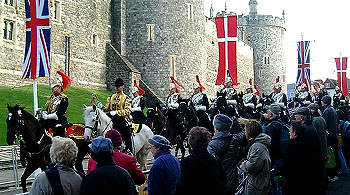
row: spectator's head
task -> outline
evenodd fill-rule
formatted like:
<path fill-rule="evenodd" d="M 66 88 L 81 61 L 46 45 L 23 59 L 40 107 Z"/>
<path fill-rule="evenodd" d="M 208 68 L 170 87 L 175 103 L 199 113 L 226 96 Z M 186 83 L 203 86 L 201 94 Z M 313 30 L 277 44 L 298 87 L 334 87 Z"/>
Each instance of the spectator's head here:
<path fill-rule="evenodd" d="M 188 141 L 191 148 L 195 151 L 203 151 L 207 150 L 208 144 L 209 143 L 211 139 L 211 135 L 209 131 L 204 127 L 202 127 L 196 126 L 198 127 L 194 127 L 190 130 L 189 135 Z"/>
<path fill-rule="evenodd" d="M 332 100 L 330 96 L 328 95 L 326 95 L 322 97 L 321 102 L 322 106 L 326 106 L 330 105 Z"/>
<path fill-rule="evenodd" d="M 263 116 L 268 120 L 271 120 L 279 118 L 281 113 L 281 107 L 277 104 L 274 103 L 270 105 L 267 111 Z"/>
<path fill-rule="evenodd" d="M 309 108 L 311 112 L 311 115 L 315 117 L 318 116 L 320 116 L 319 109 L 319 108 L 318 104 L 314 103 L 312 103 L 306 107 Z"/>
<path fill-rule="evenodd" d="M 229 131 L 232 125 L 232 120 L 227 116 L 222 114 L 218 114 L 214 117 L 213 121 L 213 125 L 216 132 L 221 131 Z"/>
<path fill-rule="evenodd" d="M 50 156 L 52 163 L 57 164 L 62 164 L 71 167 L 74 165 L 78 153 L 78 149 L 74 141 L 68 138 L 66 138 L 55 136 L 52 140 L 52 145 L 50 149 Z"/>
<path fill-rule="evenodd" d="M 102 162 L 111 158 L 113 154 L 113 149 L 112 142 L 109 138 L 105 138 L 101 136 L 98 137 L 93 139 L 89 146 L 91 150 L 91 156 L 97 163 Z"/>
<path fill-rule="evenodd" d="M 160 150 L 169 149 L 171 148 L 170 143 L 165 137 L 159 135 L 155 135 L 154 137 L 148 140 L 148 141 L 151 145 L 151 151 L 153 156 Z"/>
<path fill-rule="evenodd" d="M 245 126 L 245 133 L 247 140 L 254 139 L 260 134 L 262 133 L 262 127 L 260 123 L 256 120 L 251 120 L 247 121 L 247 122 Z"/>
<path fill-rule="evenodd" d="M 302 124 L 307 123 L 310 121 L 311 121 L 311 113 L 309 108 L 305 107 L 301 107 L 299 108 L 294 112 L 294 116 L 295 120 L 300 121 Z"/>
<path fill-rule="evenodd" d="M 105 137 L 110 139 L 112 141 L 113 147 L 119 148 L 122 144 L 122 139 L 121 135 L 117 130 L 113 129 L 109 130 L 106 134 Z"/>
<path fill-rule="evenodd" d="M 297 137 L 303 137 L 304 135 L 305 130 L 305 126 L 299 121 L 294 120 L 291 122 L 290 135 L 290 139 L 295 139 Z"/>

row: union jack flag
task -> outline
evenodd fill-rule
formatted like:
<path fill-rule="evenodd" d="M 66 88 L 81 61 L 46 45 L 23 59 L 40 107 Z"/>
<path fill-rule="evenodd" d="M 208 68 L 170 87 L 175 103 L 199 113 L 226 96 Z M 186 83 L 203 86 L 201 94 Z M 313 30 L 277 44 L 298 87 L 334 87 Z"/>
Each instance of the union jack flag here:
<path fill-rule="evenodd" d="M 50 72 L 50 35 L 51 33 L 49 21 L 49 7 L 48 0 L 25 0 L 26 18 L 26 42 L 24 62 L 22 69 L 23 74 L 22 79 L 33 79 L 41 77 L 48 77 Z"/>
<path fill-rule="evenodd" d="M 309 47 L 310 41 L 302 41 L 298 42 L 298 71 L 297 76 L 296 87 L 301 86 L 299 85 L 305 84 L 307 88 L 307 90 L 308 92 L 311 88 L 310 69 L 310 51 Z"/>

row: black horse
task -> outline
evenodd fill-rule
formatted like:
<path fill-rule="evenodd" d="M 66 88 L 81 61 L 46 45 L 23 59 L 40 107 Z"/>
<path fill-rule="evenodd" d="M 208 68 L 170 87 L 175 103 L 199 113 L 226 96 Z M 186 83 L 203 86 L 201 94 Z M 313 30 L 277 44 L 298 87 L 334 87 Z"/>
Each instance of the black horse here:
<path fill-rule="evenodd" d="M 188 105 L 189 100 L 183 99 L 182 99 L 179 104 L 177 115 L 178 123 L 178 128 L 176 132 L 176 139 L 175 143 L 176 143 L 175 153 L 176 157 L 179 149 L 181 150 L 182 159 L 185 155 L 185 148 L 184 141 L 185 141 L 188 134 L 191 129 L 192 128 L 198 125 L 199 120 L 196 114 L 194 107 Z"/>
<path fill-rule="evenodd" d="M 21 183 L 23 192 L 27 192 L 26 184 L 26 180 L 36 169 L 40 168 L 45 171 L 44 157 L 44 150 L 48 144 L 51 144 L 51 138 L 47 135 L 45 133 L 44 129 L 41 128 L 37 119 L 18 105 L 13 106 L 7 105 L 9 113 L 6 120 L 7 126 L 7 142 L 9 146 L 15 144 L 16 139 L 20 139 L 23 144 L 21 148 L 21 153 L 23 153 L 27 160 L 27 165 L 23 174 L 21 177 Z M 72 138 L 75 142 L 79 150 L 75 165 L 76 168 L 79 172 L 84 173 L 82 163 L 84 157 L 88 151 L 88 143 L 83 139 L 76 139 Z"/>
<path fill-rule="evenodd" d="M 147 113 L 146 125 L 151 128 L 154 133 L 155 134 L 160 135 L 162 132 L 165 126 L 165 122 L 166 118 L 164 114 L 158 106 L 157 105 L 153 107 L 149 107 Z"/>

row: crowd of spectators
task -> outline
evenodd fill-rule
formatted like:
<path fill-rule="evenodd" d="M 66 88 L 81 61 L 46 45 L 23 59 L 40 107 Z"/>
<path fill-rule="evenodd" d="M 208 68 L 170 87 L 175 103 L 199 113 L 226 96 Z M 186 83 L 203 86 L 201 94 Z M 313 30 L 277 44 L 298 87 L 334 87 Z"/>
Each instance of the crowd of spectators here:
<path fill-rule="evenodd" d="M 238 120 L 222 114 L 216 115 L 213 120 L 214 132 L 213 136 L 205 127 L 193 127 L 188 134 L 189 155 L 179 161 L 177 157 L 172 154 L 170 142 L 164 136 L 156 135 L 148 140 L 154 160 L 147 181 L 147 190 L 149 195 L 194 194 L 222 194 L 227 195 L 238 194 L 326 194 L 328 183 L 336 180 L 339 169 L 337 131 L 337 114 L 331 105 L 329 96 L 324 96 L 321 101 L 322 108 L 315 104 L 299 108 L 294 112 L 291 122 L 287 124 L 280 119 L 281 109 L 279 105 L 273 104 L 268 108 L 261 121 L 253 120 Z M 49 152 L 49 157 L 52 163 L 46 171 L 38 175 L 31 188 L 30 194 L 137 194 L 136 185 L 143 185 L 147 178 L 137 166 L 135 158 L 119 151 L 123 141 L 120 134 L 117 130 L 109 130 L 105 137 L 98 137 L 92 140 L 90 146 L 90 157 L 86 176 L 77 173 L 73 167 L 78 151 L 77 147 L 71 139 L 58 137 L 54 137 Z M 337 166 L 326 169 L 330 150 L 334 153 Z"/>

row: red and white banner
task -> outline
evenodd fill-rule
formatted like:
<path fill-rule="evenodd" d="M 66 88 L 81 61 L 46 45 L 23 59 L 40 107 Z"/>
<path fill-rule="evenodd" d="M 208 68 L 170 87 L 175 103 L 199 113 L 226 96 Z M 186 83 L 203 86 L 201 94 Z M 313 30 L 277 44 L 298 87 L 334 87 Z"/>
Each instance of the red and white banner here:
<path fill-rule="evenodd" d="M 219 50 L 219 65 L 217 78 L 216 85 L 220 85 L 227 81 L 231 76 L 233 85 L 238 85 L 237 78 L 237 52 L 236 54 L 237 46 L 237 16 L 223 16 L 221 17 L 216 17 L 215 20 L 217 29 L 217 33 Z"/>
<path fill-rule="evenodd" d="M 337 79 L 338 77 L 337 83 L 339 87 L 342 91 L 342 92 L 345 97 L 349 95 L 347 81 L 346 75 L 347 65 L 347 57 L 341 57 L 339 58 L 335 58 L 336 65 L 337 71 Z"/>

